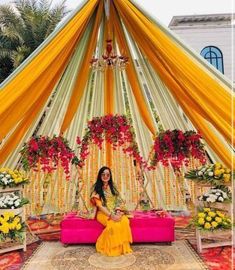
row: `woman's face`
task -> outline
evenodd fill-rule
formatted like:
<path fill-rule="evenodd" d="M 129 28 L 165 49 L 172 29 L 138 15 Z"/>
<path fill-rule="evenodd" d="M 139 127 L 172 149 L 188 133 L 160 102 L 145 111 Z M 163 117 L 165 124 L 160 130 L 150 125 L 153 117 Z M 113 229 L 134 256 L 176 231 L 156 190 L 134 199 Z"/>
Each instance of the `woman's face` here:
<path fill-rule="evenodd" d="M 108 183 L 108 182 L 110 179 L 110 171 L 107 169 L 106 169 L 102 172 L 101 177 L 103 184 Z"/>

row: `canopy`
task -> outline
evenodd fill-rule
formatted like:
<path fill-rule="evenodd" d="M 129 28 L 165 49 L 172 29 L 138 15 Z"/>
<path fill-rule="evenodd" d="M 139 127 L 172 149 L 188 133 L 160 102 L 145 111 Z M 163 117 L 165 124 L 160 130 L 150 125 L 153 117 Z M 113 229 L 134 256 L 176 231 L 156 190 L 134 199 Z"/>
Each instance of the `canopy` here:
<path fill-rule="evenodd" d="M 115 0 L 111 1 L 95 0 L 89 0 L 81 4 L 14 73 L 1 84 L 0 99 L 0 141 L 2 141 L 0 152 L 0 159 L 1 165 L 15 167 L 19 159 L 19 151 L 24 143 L 33 135 L 38 134 L 50 135 L 57 134 L 63 134 L 71 143 L 71 147 L 75 147 L 76 136 L 83 134 L 87 121 L 93 117 L 111 113 L 131 114 L 132 119 L 141 153 L 146 157 L 150 150 L 152 143 L 152 136 L 158 132 L 159 121 L 165 129 L 178 128 L 184 130 L 195 128 L 201 132 L 207 144 L 209 153 L 212 160 L 221 160 L 226 166 L 231 166 L 232 119 L 231 108 L 232 104 L 231 85 L 227 79 L 182 42 L 171 32 L 138 7 L 134 0 Z M 129 63 L 125 69 L 108 68 L 103 71 L 94 70 L 90 68 L 90 62 L 93 56 L 101 57 L 104 52 L 107 39 L 111 39 L 113 47 L 116 53 L 129 57 Z"/>

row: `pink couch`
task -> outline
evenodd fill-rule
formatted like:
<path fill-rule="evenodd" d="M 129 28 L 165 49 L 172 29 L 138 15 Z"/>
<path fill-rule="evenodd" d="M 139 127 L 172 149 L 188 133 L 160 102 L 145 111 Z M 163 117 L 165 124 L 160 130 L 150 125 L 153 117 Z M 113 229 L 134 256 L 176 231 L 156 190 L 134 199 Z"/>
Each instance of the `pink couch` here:
<path fill-rule="evenodd" d="M 133 242 L 165 242 L 170 243 L 175 240 L 174 229 L 175 222 L 173 218 L 169 215 L 165 217 L 157 217 L 155 213 L 149 212 L 145 212 L 137 211 L 133 213 L 134 217 L 130 219 L 130 224 L 133 238 Z M 95 243 L 97 239 L 101 233 L 104 227 L 98 222 L 94 219 L 86 219 L 80 218 L 73 214 L 68 214 L 61 222 L 61 242 L 64 244 L 92 243 Z"/>

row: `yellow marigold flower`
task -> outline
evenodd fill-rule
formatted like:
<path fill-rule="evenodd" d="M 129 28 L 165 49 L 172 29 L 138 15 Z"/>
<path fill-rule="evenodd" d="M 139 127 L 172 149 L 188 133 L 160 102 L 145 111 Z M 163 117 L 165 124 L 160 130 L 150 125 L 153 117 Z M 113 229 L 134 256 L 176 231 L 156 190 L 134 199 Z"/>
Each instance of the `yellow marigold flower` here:
<path fill-rule="evenodd" d="M 10 229 L 14 230 L 15 229 L 17 224 L 14 222 L 12 222 L 11 226 L 12 228 Z"/>
<path fill-rule="evenodd" d="M 215 220 L 216 221 L 219 223 L 221 223 L 222 222 L 222 218 L 218 217 L 216 217 Z"/>
<path fill-rule="evenodd" d="M 214 221 L 212 222 L 211 223 L 212 227 L 215 228 L 218 226 L 218 223 Z"/>
<path fill-rule="evenodd" d="M 15 214 L 13 212 L 9 212 L 9 214 L 10 218 L 16 217 L 15 216 Z"/>
<path fill-rule="evenodd" d="M 220 172 L 221 171 L 217 169 L 214 171 L 214 175 L 217 176 L 221 174 Z"/>
<path fill-rule="evenodd" d="M 4 222 L 8 221 L 10 218 L 9 214 L 7 213 L 8 212 L 4 213 Z"/>
<path fill-rule="evenodd" d="M 2 229 L 1 229 L 4 234 L 10 233 L 9 232 L 9 228 L 7 224 L 7 223 L 3 225 L 2 224 Z"/>
<path fill-rule="evenodd" d="M 10 223 L 9 225 L 8 223 L 8 226 L 10 230 L 14 230 L 15 228 L 15 224 L 14 223 Z"/>
<path fill-rule="evenodd" d="M 23 227 L 22 226 L 20 223 L 16 225 L 16 229 L 19 230 Z"/>
<path fill-rule="evenodd" d="M 207 214 L 211 217 L 215 217 L 216 215 L 216 213 L 211 211 Z"/>
<path fill-rule="evenodd" d="M 208 222 L 206 222 L 204 226 L 205 229 L 210 229 L 211 228 L 211 224 Z"/>
<path fill-rule="evenodd" d="M 231 175 L 229 174 L 225 174 L 224 173 L 223 178 L 225 182 L 229 182 L 231 177 Z"/>
<path fill-rule="evenodd" d="M 203 211 L 206 212 L 210 212 L 212 210 L 209 208 L 203 208 Z"/>
<path fill-rule="evenodd" d="M 199 218 L 198 220 L 198 224 L 203 225 L 205 222 L 204 218 Z"/>
<path fill-rule="evenodd" d="M 225 173 L 230 174 L 231 170 L 227 168 L 225 169 Z"/>
<path fill-rule="evenodd" d="M 18 223 L 20 222 L 20 217 L 17 216 L 15 217 L 13 222 Z"/>
<path fill-rule="evenodd" d="M 216 213 L 219 217 L 224 218 L 225 215 L 219 211 L 216 211 Z"/>
<path fill-rule="evenodd" d="M 213 219 L 209 216 L 207 216 L 206 219 L 207 221 L 211 221 Z"/>
<path fill-rule="evenodd" d="M 203 218 L 207 215 L 205 213 L 199 212 L 198 215 L 199 219 L 200 217 Z"/>
<path fill-rule="evenodd" d="M 222 164 L 218 162 L 216 162 L 215 165 L 216 168 L 220 169 L 222 166 Z"/>
<path fill-rule="evenodd" d="M 220 169 L 220 173 L 222 174 L 226 171 L 224 169 Z"/>

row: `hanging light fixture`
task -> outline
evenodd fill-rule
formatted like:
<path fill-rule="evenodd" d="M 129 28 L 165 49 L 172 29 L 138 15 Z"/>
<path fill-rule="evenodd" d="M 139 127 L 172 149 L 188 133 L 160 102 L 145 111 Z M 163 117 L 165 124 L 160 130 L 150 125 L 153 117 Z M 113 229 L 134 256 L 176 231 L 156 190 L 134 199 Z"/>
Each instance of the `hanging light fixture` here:
<path fill-rule="evenodd" d="M 117 55 L 113 50 L 112 41 L 113 40 L 110 39 L 106 40 L 106 48 L 105 52 L 102 56 L 101 58 L 97 58 L 93 57 L 90 62 L 91 68 L 94 70 L 98 70 L 103 71 L 108 67 L 113 68 L 117 68 L 121 70 L 124 70 L 129 61 L 129 59 L 127 56 L 121 55 Z"/>

